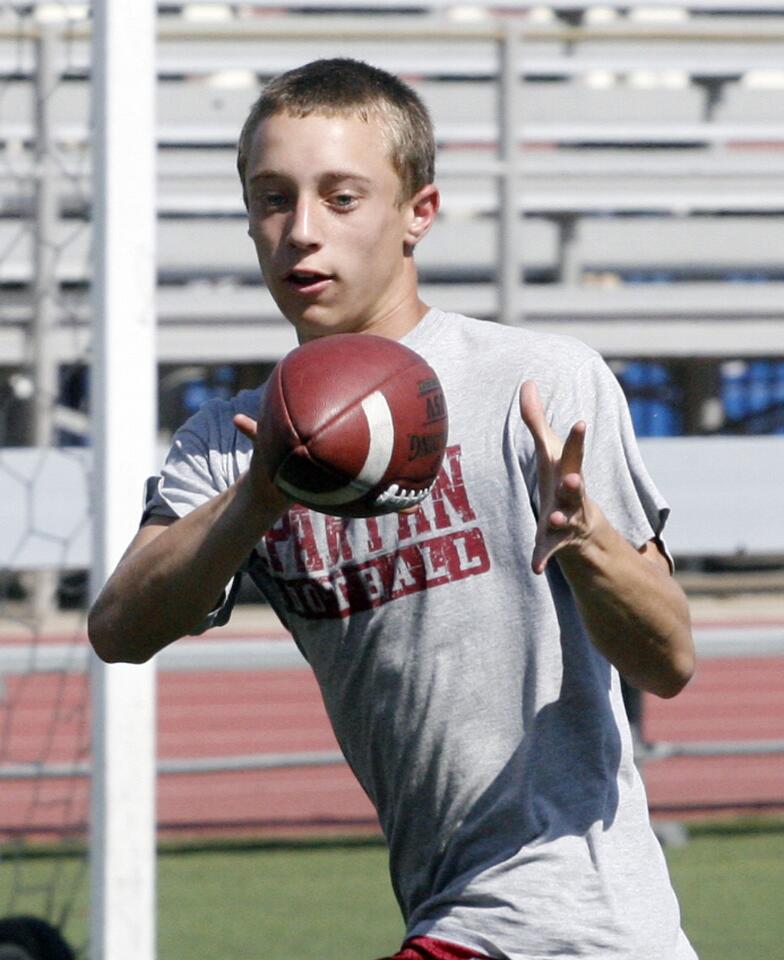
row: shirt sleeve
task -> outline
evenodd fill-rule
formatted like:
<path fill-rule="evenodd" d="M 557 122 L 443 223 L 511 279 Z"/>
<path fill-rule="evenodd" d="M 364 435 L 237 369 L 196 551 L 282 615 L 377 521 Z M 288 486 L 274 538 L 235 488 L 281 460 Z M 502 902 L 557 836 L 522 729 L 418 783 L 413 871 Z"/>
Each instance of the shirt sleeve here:
<path fill-rule="evenodd" d="M 214 627 L 223 626 L 229 622 L 242 581 L 243 566 L 232 578 L 227 585 L 213 608 L 199 625 L 189 633 L 192 636 L 200 635 Z"/>
<path fill-rule="evenodd" d="M 231 456 L 232 438 L 224 436 L 228 432 L 221 422 L 221 404 L 208 403 L 175 433 L 156 487 L 152 489 L 145 505 L 145 514 L 175 517 L 182 517 L 230 486 L 239 472 L 233 468 Z"/>
<path fill-rule="evenodd" d="M 214 401 L 207 404 L 176 432 L 160 475 L 149 478 L 146 484 L 141 524 L 153 517 L 181 518 L 230 486 L 250 461 L 250 444 L 233 427 L 232 416 L 235 411 L 226 401 Z M 244 564 L 230 580 L 214 608 L 192 634 L 200 634 L 214 626 L 221 626 L 229 621 L 240 586 Z"/>

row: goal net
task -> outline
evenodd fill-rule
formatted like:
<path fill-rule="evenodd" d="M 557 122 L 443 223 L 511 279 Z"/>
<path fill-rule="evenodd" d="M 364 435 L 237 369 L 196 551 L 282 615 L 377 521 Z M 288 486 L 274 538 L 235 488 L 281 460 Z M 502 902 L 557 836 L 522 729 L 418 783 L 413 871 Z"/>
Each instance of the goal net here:
<path fill-rule="evenodd" d="M 88 813 L 89 701 L 84 625 L 89 539 L 87 379 L 88 375 L 87 298 L 89 261 L 88 70 L 82 11 L 71 5 L 32 6 L 0 0 L 0 531 L 0 776 L 3 792 L 0 825 L 0 944 L 28 936 L 55 949 L 57 936 L 43 927 L 42 921 L 59 930 L 80 950 L 86 942 L 87 862 L 84 854 Z"/>
<path fill-rule="evenodd" d="M 89 653 L 85 625 L 90 594 L 115 564 L 136 523 L 141 478 L 150 469 L 154 430 L 154 260 L 153 3 L 121 4 L 113 0 L 81 5 L 69 0 L 41 3 L 0 0 L 0 780 L 0 955 L 64 960 L 75 953 L 97 960 L 149 959 L 154 954 L 153 719 L 151 672 L 108 671 Z M 126 424 L 121 448 L 106 432 L 111 418 Z M 133 198 L 117 190 L 118 177 L 128 180 L 136 178 Z"/>

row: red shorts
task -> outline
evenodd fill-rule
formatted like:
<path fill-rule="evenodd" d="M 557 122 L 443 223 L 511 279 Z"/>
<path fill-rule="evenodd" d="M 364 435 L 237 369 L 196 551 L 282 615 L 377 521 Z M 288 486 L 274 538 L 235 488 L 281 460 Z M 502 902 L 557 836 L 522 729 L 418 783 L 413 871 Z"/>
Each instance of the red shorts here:
<path fill-rule="evenodd" d="M 385 960 L 486 960 L 483 955 L 479 954 L 474 950 L 444 941 L 425 937 L 415 937 L 404 944 L 402 949 L 392 957 L 381 959 Z"/>

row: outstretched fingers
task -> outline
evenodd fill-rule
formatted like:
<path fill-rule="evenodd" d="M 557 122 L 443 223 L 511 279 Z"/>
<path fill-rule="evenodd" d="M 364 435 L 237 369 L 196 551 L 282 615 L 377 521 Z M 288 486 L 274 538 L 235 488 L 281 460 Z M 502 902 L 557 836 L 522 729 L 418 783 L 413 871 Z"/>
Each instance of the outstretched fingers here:
<path fill-rule="evenodd" d="M 562 530 L 570 526 L 583 505 L 584 485 L 581 477 L 577 474 L 571 474 L 562 479 L 557 488 L 551 511 L 547 519 L 548 525 L 551 529 Z"/>
<path fill-rule="evenodd" d="M 584 485 L 582 477 L 579 473 L 573 473 L 563 476 L 556 492 L 556 503 L 558 507 L 568 510 L 573 510 L 577 508 L 581 505 L 584 493 Z"/>
<path fill-rule="evenodd" d="M 238 414 L 233 417 L 233 422 L 236 428 L 245 436 L 253 442 L 256 438 L 258 433 L 257 426 L 257 421 L 250 417 L 243 414 Z"/>
<path fill-rule="evenodd" d="M 573 424 L 564 443 L 554 432 L 547 421 L 537 386 L 533 381 L 526 381 L 521 385 L 519 399 L 521 416 L 532 435 L 536 451 L 541 513 L 532 559 L 532 567 L 535 573 L 542 573 L 553 555 L 568 543 L 580 537 L 584 528 L 585 489 L 582 471 L 585 452 L 586 425 L 583 420 Z"/>
<path fill-rule="evenodd" d="M 553 452 L 551 448 L 553 435 L 546 418 L 537 386 L 534 381 L 525 381 L 521 386 L 519 396 L 519 403 L 521 416 L 532 435 L 538 456 L 545 454 L 550 457 Z"/>
<path fill-rule="evenodd" d="M 581 475 L 585 448 L 586 426 L 585 421 L 579 421 L 572 426 L 562 451 L 560 468 L 562 476 L 573 475 L 571 474 Z"/>
<path fill-rule="evenodd" d="M 550 526 L 560 529 L 566 528 L 576 513 L 582 508 L 585 490 L 582 472 L 585 444 L 586 424 L 581 420 L 572 427 L 561 454 L 558 472 L 558 481 L 555 488 L 553 505 L 555 509 L 549 520 Z"/>

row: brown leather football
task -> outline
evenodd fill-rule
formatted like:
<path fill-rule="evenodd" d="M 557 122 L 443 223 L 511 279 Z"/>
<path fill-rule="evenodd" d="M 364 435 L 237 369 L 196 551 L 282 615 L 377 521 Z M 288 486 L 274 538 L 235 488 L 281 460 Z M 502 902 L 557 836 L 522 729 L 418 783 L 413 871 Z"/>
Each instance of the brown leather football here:
<path fill-rule="evenodd" d="M 278 363 L 265 387 L 259 418 L 265 464 L 271 478 L 284 493 L 298 503 L 328 515 L 364 517 L 396 512 L 416 505 L 428 495 L 440 468 L 447 440 L 448 418 L 443 391 L 437 375 L 421 356 L 395 340 L 364 334 L 335 334 L 308 342 L 291 351 Z"/>

